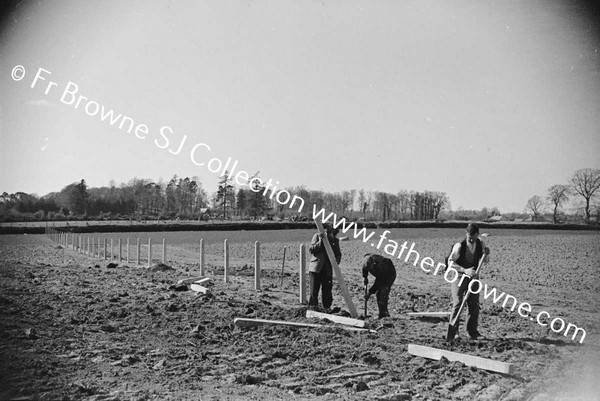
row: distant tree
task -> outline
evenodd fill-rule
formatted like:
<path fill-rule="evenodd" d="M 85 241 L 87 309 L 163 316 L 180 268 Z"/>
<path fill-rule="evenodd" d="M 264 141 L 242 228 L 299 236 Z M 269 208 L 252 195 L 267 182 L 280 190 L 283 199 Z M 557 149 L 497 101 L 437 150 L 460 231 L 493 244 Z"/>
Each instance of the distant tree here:
<path fill-rule="evenodd" d="M 600 187 L 600 169 L 593 169 L 587 168 L 585 169 L 581 169 L 576 171 L 570 180 L 573 191 L 583 197 L 585 201 L 585 216 L 586 222 L 590 222 L 590 202 L 596 192 Z"/>
<path fill-rule="evenodd" d="M 527 201 L 526 208 L 525 206 L 526 211 L 530 212 L 533 216 L 532 220 L 536 222 L 545 209 L 545 205 L 544 200 L 541 196 L 535 195 Z"/>
<path fill-rule="evenodd" d="M 353 195 L 350 191 L 346 190 L 341 192 L 341 215 L 345 215 L 347 210 L 352 207 L 354 199 Z"/>
<path fill-rule="evenodd" d="M 433 218 L 438 219 L 440 213 L 443 209 L 448 207 L 449 203 L 449 199 L 445 192 L 434 192 L 432 193 L 433 201 L 433 210 L 434 214 Z"/>
<path fill-rule="evenodd" d="M 553 205 L 553 223 L 557 223 L 558 219 L 558 212 L 561 205 L 568 201 L 570 193 L 568 185 L 557 184 L 552 186 L 548 190 L 547 200 Z"/>
<path fill-rule="evenodd" d="M 251 182 L 251 188 L 248 193 L 247 201 L 248 207 L 247 205 L 248 214 L 256 219 L 260 216 L 262 216 L 267 209 L 267 199 L 263 194 L 266 188 L 265 184 L 260 184 L 258 179 Z M 254 177 L 258 177 L 257 173 Z"/>
<path fill-rule="evenodd" d="M 362 217 L 365 218 L 365 214 L 368 208 L 368 202 L 366 194 L 363 188 L 358 191 L 358 201 L 361 213 L 362 213 Z"/>
<path fill-rule="evenodd" d="M 223 218 L 227 220 L 228 207 L 232 205 L 235 201 L 235 193 L 234 188 L 232 184 L 232 179 L 228 177 L 229 173 L 228 171 L 225 171 L 223 175 L 220 178 L 218 185 L 218 189 L 216 194 L 215 199 L 222 209 L 223 213 Z"/>
<path fill-rule="evenodd" d="M 87 185 L 83 179 L 79 183 L 75 183 L 71 184 L 64 188 L 61 192 L 63 202 L 65 207 L 69 209 L 71 213 L 82 215 L 87 213 L 87 202 L 89 194 L 87 190 Z"/>
<path fill-rule="evenodd" d="M 238 212 L 237 212 L 240 216 L 244 215 L 245 211 L 247 208 L 247 194 L 245 189 L 244 188 L 240 188 L 237 193 L 236 198 L 236 207 Z"/>

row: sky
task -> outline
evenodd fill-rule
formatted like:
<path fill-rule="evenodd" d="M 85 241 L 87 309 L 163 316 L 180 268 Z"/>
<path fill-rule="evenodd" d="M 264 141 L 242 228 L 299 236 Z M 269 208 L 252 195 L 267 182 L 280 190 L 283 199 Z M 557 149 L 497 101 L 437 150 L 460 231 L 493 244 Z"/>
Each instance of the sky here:
<path fill-rule="evenodd" d="M 231 158 L 240 169 L 284 187 L 300 186 L 332 192 L 354 189 L 394 192 L 405 190 L 446 192 L 454 210 L 497 207 L 503 212 L 522 212 L 530 196 L 545 195 L 550 185 L 565 184 L 578 168 L 600 168 L 600 31 L 598 9 L 576 1 L 411 1 L 119 1 L 87 2 L 64 0 L 51 2 L 21 1 L 3 9 L 0 34 L 0 192 L 24 192 L 45 195 L 84 178 L 92 188 L 126 182 L 135 177 L 167 181 L 173 176 L 197 176 L 208 193 L 215 192 L 220 173 L 216 168 Z"/>

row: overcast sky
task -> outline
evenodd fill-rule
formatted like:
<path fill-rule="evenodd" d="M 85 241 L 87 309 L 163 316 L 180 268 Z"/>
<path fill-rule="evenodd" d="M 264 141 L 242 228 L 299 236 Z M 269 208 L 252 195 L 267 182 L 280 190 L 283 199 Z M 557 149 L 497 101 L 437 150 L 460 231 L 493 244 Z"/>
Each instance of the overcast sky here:
<path fill-rule="evenodd" d="M 206 162 L 212 158 L 237 160 L 239 169 L 278 181 L 281 188 L 300 185 L 332 192 L 346 189 L 443 191 L 448 194 L 453 208 L 477 209 L 496 206 L 503 212 L 522 211 L 531 195 L 544 195 L 551 185 L 565 183 L 577 168 L 600 168 L 600 33 L 597 14 L 573 1 L 115 1 L 87 2 L 67 0 L 50 2 L 22 1 L 11 14 L 3 16 L 0 48 L 0 191 L 45 194 L 84 178 L 93 187 L 143 178 L 170 180 L 171 176 L 198 176 L 207 192 L 214 193 L 219 175 L 193 163 L 191 155 L 196 144 L 195 162 Z M 100 118 L 101 109 L 130 117 L 140 127 L 137 135 Z M 74 86 L 83 97 L 75 108 Z M 38 69 L 45 69 L 33 85 Z M 169 137 L 169 147 L 159 130 Z"/>

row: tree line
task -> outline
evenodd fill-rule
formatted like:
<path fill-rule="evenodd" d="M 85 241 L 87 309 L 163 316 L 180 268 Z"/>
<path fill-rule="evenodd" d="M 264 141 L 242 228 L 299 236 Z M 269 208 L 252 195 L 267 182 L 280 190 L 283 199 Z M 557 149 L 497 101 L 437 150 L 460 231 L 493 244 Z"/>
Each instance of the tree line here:
<path fill-rule="evenodd" d="M 263 194 L 266 186 L 256 179 L 252 188 L 245 186 L 237 188 L 226 173 L 220 178 L 216 192 L 209 197 L 197 177 L 174 177 L 167 182 L 135 178 L 126 183 L 116 186 L 113 181 L 106 187 L 93 188 L 88 186 L 84 179 L 68 185 L 61 190 L 41 197 L 21 192 L 10 194 L 4 192 L 0 197 L 0 218 L 5 221 L 126 218 L 147 219 L 199 219 L 207 217 L 221 219 L 277 219 L 308 220 L 312 214 L 312 205 L 348 218 L 385 221 L 438 219 L 442 210 L 449 208 L 450 203 L 447 195 L 443 192 L 402 190 L 396 193 L 359 190 L 347 190 L 339 192 L 330 192 L 309 189 L 304 186 L 285 188 L 289 193 L 301 197 L 307 206 L 301 215 Z"/>
<path fill-rule="evenodd" d="M 547 189 L 545 196 L 541 195 L 533 195 L 527 202 L 524 209 L 531 214 L 534 221 L 540 220 L 544 213 L 549 212 L 552 214 L 552 220 L 554 224 L 560 222 L 560 216 L 561 212 L 570 200 L 581 201 L 575 208 L 582 211 L 585 221 L 589 223 L 592 219 L 592 212 L 594 211 L 596 215 L 596 222 L 600 224 L 600 197 L 598 196 L 600 187 L 600 169 L 583 168 L 576 171 L 571 177 L 567 183 L 553 185 Z"/>
<path fill-rule="evenodd" d="M 266 190 L 260 180 L 253 181 L 253 187 L 236 187 L 226 172 L 219 180 L 216 191 L 209 196 L 197 177 L 179 177 L 175 175 L 167 182 L 136 178 L 117 186 L 113 181 L 106 187 L 90 188 L 83 179 L 68 185 L 61 190 L 41 197 L 21 192 L 0 195 L 0 219 L 4 221 L 87 219 L 115 219 L 119 218 L 146 219 L 274 219 L 308 220 L 312 213 L 312 205 L 354 220 L 363 219 L 367 221 L 438 220 L 485 220 L 502 214 L 497 207 L 489 208 L 485 207 L 479 211 L 451 210 L 450 198 L 443 192 L 401 190 L 395 193 L 379 191 L 349 190 L 334 192 L 314 190 L 301 186 L 285 188 L 289 193 L 301 197 L 307 206 L 301 215 L 263 194 Z M 592 211 L 596 210 L 596 220 L 600 212 L 597 194 L 600 184 L 600 170 L 583 169 L 576 171 L 567 184 L 557 184 L 548 189 L 546 196 L 536 195 L 528 200 L 524 210 L 536 221 L 547 211 L 551 212 L 555 223 L 560 222 L 560 213 L 569 200 L 579 197 L 583 199 L 581 210 L 587 222 L 591 220 Z M 523 215 L 512 213 L 507 215 L 512 219 Z"/>

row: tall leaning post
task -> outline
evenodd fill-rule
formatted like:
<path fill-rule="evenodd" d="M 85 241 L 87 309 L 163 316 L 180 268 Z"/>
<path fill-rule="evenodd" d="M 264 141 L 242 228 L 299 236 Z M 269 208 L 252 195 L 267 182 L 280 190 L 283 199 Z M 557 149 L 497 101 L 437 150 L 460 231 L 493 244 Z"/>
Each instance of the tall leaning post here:
<path fill-rule="evenodd" d="M 203 239 L 200 239 L 200 270 L 199 274 L 200 276 L 204 276 L 204 244 Z"/>
<path fill-rule="evenodd" d="M 306 301 L 306 285 L 305 281 L 306 277 L 306 264 L 305 245 L 301 243 L 299 251 L 299 279 L 300 303 L 305 305 Z"/>
<path fill-rule="evenodd" d="M 226 238 L 224 241 L 224 281 L 226 284 L 229 280 L 228 278 L 229 258 L 228 245 L 228 241 Z"/>
<path fill-rule="evenodd" d="M 255 290 L 260 290 L 261 288 L 260 278 L 261 274 L 260 261 L 260 245 L 259 241 L 255 241 Z"/>
<path fill-rule="evenodd" d="M 353 303 L 352 298 L 346 286 L 345 281 L 342 275 L 338 265 L 335 259 L 335 256 L 331 245 L 327 239 L 327 233 L 323 226 L 322 222 L 318 218 L 314 220 L 318 228 L 319 232 L 323 235 L 325 239 L 323 242 L 334 273 L 340 287 L 343 296 L 352 318 L 357 318 L 358 314 L 354 304 Z"/>

